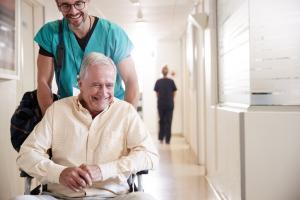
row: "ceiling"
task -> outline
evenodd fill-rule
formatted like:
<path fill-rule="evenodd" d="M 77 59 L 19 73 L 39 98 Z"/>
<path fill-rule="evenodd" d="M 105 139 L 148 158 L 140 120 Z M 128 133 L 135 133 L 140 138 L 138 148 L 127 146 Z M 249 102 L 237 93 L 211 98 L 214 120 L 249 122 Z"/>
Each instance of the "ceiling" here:
<path fill-rule="evenodd" d="M 192 11 L 194 3 L 197 1 L 195 0 L 93 0 L 89 6 L 91 13 L 98 16 L 102 16 L 118 24 L 124 28 L 129 34 L 134 32 L 134 31 L 141 22 L 136 22 L 142 20 L 143 26 L 147 27 L 147 32 L 154 38 L 158 40 L 165 39 L 176 39 L 180 37 L 184 31 L 187 20 L 188 14 Z M 139 2 L 139 5 L 134 4 L 135 1 Z M 139 14 L 140 19 L 138 19 L 139 8 L 141 12 Z"/>

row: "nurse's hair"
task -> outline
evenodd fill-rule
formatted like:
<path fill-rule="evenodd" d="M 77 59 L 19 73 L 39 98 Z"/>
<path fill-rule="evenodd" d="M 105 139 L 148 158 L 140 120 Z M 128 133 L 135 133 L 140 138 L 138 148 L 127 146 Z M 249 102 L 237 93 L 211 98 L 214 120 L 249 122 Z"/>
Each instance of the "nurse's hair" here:
<path fill-rule="evenodd" d="M 82 62 L 80 71 L 79 76 L 80 79 L 84 78 L 87 72 L 88 67 L 96 64 L 100 66 L 103 66 L 112 67 L 116 75 L 117 71 L 116 66 L 112 60 L 108 57 L 104 55 L 101 53 L 95 52 L 91 52 L 93 53 L 90 53 L 85 56 L 84 57 Z"/>

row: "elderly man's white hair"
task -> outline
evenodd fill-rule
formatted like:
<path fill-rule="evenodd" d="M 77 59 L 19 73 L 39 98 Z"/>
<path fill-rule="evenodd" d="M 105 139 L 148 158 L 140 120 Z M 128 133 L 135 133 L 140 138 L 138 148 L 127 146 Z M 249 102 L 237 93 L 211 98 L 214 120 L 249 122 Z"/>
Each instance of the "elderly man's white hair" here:
<path fill-rule="evenodd" d="M 112 67 L 114 70 L 116 75 L 117 72 L 116 67 L 114 63 L 110 58 L 106 56 L 101 53 L 96 52 L 92 52 L 92 53 L 87 54 L 83 59 L 81 66 L 80 72 L 79 75 L 80 78 L 84 78 L 86 74 L 87 70 L 88 67 L 93 65 L 98 64 L 101 66 L 103 66 Z"/>

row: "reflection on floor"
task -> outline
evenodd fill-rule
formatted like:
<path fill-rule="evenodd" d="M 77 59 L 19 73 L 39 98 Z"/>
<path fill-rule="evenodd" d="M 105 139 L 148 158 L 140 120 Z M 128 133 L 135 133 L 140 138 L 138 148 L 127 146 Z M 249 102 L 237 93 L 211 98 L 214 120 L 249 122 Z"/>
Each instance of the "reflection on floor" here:
<path fill-rule="evenodd" d="M 177 136 L 172 138 L 172 141 L 170 145 L 162 144 L 157 144 L 160 154 L 160 164 L 158 169 L 154 171 L 150 171 L 149 175 L 145 175 L 143 178 L 145 192 L 152 194 L 157 200 L 217 200 L 203 175 L 203 170 L 200 166 L 196 164 L 195 159 L 191 152 L 189 145 L 186 143 L 184 137 Z"/>

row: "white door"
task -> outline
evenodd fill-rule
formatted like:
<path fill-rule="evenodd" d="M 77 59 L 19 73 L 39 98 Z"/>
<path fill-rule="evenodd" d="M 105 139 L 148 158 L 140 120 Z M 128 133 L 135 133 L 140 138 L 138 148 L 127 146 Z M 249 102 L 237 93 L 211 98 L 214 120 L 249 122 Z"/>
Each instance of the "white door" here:
<path fill-rule="evenodd" d="M 34 45 L 34 41 L 33 39 L 38 27 L 40 27 L 44 20 L 43 10 L 43 6 L 38 4 L 32 0 L 21 0 L 20 5 L 20 47 L 20 78 L 18 82 L 18 101 L 26 91 L 32 90 L 36 88 L 36 65 L 37 51 Z"/>

